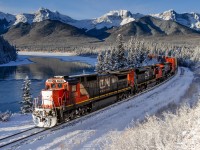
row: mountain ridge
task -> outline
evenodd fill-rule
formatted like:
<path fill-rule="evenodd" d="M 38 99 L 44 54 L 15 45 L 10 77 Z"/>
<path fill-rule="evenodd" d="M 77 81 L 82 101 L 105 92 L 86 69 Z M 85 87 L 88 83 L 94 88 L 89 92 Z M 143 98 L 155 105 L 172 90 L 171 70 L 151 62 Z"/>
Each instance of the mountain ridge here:
<path fill-rule="evenodd" d="M 76 20 L 66 15 L 61 14 L 57 11 L 51 11 L 48 9 L 44 8 L 40 8 L 40 9 L 33 13 L 25 13 L 14 15 L 6 13 L 0 12 L 0 20 L 5 19 L 8 23 L 9 21 L 9 25 L 7 25 L 7 28 L 9 28 L 11 24 L 16 25 L 21 22 L 31 24 L 35 22 L 40 22 L 46 20 L 56 20 L 76 27 L 81 29 L 85 29 L 88 31 L 94 29 L 99 29 L 117 27 L 122 26 L 130 22 L 137 20 L 146 15 L 145 15 L 138 13 L 134 14 L 127 10 L 114 10 L 107 13 L 97 18 L 91 19 Z M 200 30 L 200 14 L 192 12 L 193 13 L 180 13 L 180 14 L 173 10 L 169 10 L 161 13 L 155 14 L 148 14 L 151 16 L 165 20 L 170 20 L 175 21 L 181 24 L 194 29 L 196 30 Z"/>
<path fill-rule="evenodd" d="M 151 36 L 156 37 L 154 36 L 160 37 L 165 36 L 190 35 L 200 35 L 200 32 L 193 29 L 187 27 L 171 20 L 162 20 L 158 18 L 155 18 L 151 16 L 145 16 L 133 22 L 131 22 L 118 28 L 112 29 L 111 34 L 112 32 L 111 37 L 107 37 L 109 38 L 107 39 L 112 38 L 114 39 L 118 34 L 120 34 L 126 37 L 132 37 L 130 36 L 141 37 L 147 37 Z"/>
<path fill-rule="evenodd" d="M 196 30 L 200 30 L 200 14 L 198 13 L 190 12 L 192 13 L 182 13 L 180 14 L 176 12 L 177 11 L 171 9 L 171 10 L 166 11 L 162 13 L 156 14 L 152 14 L 151 16 L 159 18 L 165 20 L 171 20 L 179 23 L 183 25 Z"/>
<path fill-rule="evenodd" d="M 2 24 L 0 31 L 2 30 L 3 36 L 4 38 L 21 49 L 26 49 L 27 47 L 30 49 L 55 49 L 60 48 L 69 49 L 73 50 L 79 47 L 91 47 L 92 50 L 103 43 L 110 45 L 115 41 L 117 35 L 121 34 L 128 40 L 132 36 L 139 38 L 154 39 L 168 38 L 170 40 L 176 40 L 181 38 L 186 40 L 190 37 L 195 37 L 198 39 L 200 36 L 200 31 L 193 29 L 174 21 L 173 18 L 169 15 L 168 19 L 157 16 L 147 15 L 144 16 L 140 14 L 133 14 L 129 11 L 124 10 L 118 11 L 112 11 L 98 18 L 91 20 L 86 20 L 78 21 L 71 18 L 72 17 L 64 16 L 57 12 L 54 13 L 48 10 L 44 9 L 40 9 L 37 13 L 31 14 L 25 14 L 17 15 L 18 19 L 14 20 L 5 20 L 7 19 L 0 20 L 0 25 Z M 175 14 L 174 10 L 170 13 L 171 14 Z M 84 28 L 84 26 L 91 27 L 89 28 Z M 16 25 L 11 25 L 11 21 L 14 24 Z M 6 28 L 6 25 L 10 27 Z M 19 23 L 15 23 L 16 21 Z"/>

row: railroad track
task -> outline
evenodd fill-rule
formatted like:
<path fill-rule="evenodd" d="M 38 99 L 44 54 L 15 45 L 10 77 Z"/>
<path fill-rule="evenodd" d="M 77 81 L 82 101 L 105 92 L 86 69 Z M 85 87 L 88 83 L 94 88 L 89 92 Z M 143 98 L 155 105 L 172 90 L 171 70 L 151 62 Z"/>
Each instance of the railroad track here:
<path fill-rule="evenodd" d="M 4 147 L 12 144 L 27 138 L 34 135 L 38 134 L 45 131 L 46 129 L 35 127 L 31 128 L 30 128 L 26 130 L 24 130 L 20 132 L 10 135 L 0 139 L 0 148 L 3 148 Z"/>
<path fill-rule="evenodd" d="M 13 144 L 24 140 L 29 138 L 33 136 L 41 133 L 46 131 L 50 131 L 50 132 L 62 129 L 75 124 L 83 121 L 106 110 L 111 109 L 111 108 L 116 106 L 122 103 L 130 100 L 137 97 L 154 89 L 162 85 L 171 79 L 178 74 L 176 72 L 176 74 L 170 77 L 164 81 L 153 87 L 147 89 L 141 92 L 136 94 L 136 95 L 129 97 L 128 98 L 113 104 L 109 106 L 98 110 L 88 114 L 84 116 L 82 116 L 73 120 L 59 124 L 54 127 L 50 128 L 42 128 L 34 127 L 23 131 L 0 139 L 0 149 L 2 148 Z M 45 133 L 44 136 L 46 135 Z"/>

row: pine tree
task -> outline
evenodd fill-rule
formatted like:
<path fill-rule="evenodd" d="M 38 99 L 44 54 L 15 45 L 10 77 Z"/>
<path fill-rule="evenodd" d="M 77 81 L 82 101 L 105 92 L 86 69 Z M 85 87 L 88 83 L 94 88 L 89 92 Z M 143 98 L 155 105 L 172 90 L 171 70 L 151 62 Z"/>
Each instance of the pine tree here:
<path fill-rule="evenodd" d="M 135 44 L 136 58 L 136 67 L 138 67 L 142 66 L 142 58 L 141 60 L 142 56 L 141 57 L 142 54 L 141 43 L 138 41 L 137 40 Z"/>
<path fill-rule="evenodd" d="M 200 60 L 200 47 L 196 47 L 194 50 L 193 56 L 192 56 L 191 60 L 195 62 L 199 62 Z"/>
<path fill-rule="evenodd" d="M 133 68 L 137 66 L 137 60 L 136 62 L 137 58 L 137 54 L 135 46 L 135 40 L 132 36 L 129 42 L 128 49 L 127 63 L 129 68 Z"/>
<path fill-rule="evenodd" d="M 116 48 L 116 60 L 114 65 L 114 69 L 117 70 L 124 69 L 127 65 L 127 63 L 125 55 L 125 51 L 124 47 L 123 38 L 121 34 L 120 33 L 117 37 L 116 44 L 117 45 Z"/>
<path fill-rule="evenodd" d="M 20 102 L 22 106 L 21 107 L 21 113 L 24 114 L 31 113 L 32 111 L 33 101 L 32 96 L 30 92 L 31 79 L 30 81 L 27 75 L 22 86 L 22 90 L 23 90 L 22 96 L 23 100 Z"/>
<path fill-rule="evenodd" d="M 104 65 L 103 71 L 104 69 L 104 71 L 108 71 L 111 70 L 112 65 L 111 62 L 111 52 L 112 51 L 108 50 L 105 52 Z"/>
<path fill-rule="evenodd" d="M 104 68 L 104 59 L 103 52 L 100 52 L 98 55 L 97 59 L 96 70 L 95 68 L 96 72 L 101 73 L 103 72 Z"/>
<path fill-rule="evenodd" d="M 116 49 L 114 46 L 111 50 L 110 58 L 110 62 L 111 66 L 110 70 L 114 70 L 115 64 L 117 60 L 116 59 Z"/>

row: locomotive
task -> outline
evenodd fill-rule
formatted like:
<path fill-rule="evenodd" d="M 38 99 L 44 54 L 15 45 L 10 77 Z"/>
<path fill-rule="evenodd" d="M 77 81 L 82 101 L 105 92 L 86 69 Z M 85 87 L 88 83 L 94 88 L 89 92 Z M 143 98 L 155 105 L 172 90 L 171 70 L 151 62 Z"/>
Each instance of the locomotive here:
<path fill-rule="evenodd" d="M 162 62 L 153 65 L 134 68 L 116 71 L 109 71 L 105 73 L 100 74 L 96 73 L 90 74 L 83 74 L 72 76 L 55 76 L 46 80 L 45 87 L 41 92 L 40 96 L 34 100 L 34 109 L 32 115 L 34 124 L 39 127 L 43 127 L 48 128 L 52 127 L 58 124 L 81 116 L 109 105 L 122 100 L 137 93 L 154 86 L 165 80 L 176 73 L 178 68 L 177 63 L 177 59 L 172 57 L 162 57 Z"/>

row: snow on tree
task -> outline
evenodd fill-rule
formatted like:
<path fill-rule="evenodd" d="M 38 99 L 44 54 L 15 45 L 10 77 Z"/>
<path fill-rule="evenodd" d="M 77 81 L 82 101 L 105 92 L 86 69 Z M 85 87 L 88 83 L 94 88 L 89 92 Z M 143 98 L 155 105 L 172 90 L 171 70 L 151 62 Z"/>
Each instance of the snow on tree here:
<path fill-rule="evenodd" d="M 20 102 L 22 106 L 21 107 L 21 113 L 24 114 L 30 113 L 32 112 L 33 100 L 32 96 L 30 92 L 31 79 L 30 81 L 27 75 L 22 86 L 23 93 L 22 96 L 23 100 Z"/>
<path fill-rule="evenodd" d="M 193 54 L 192 59 L 194 62 L 199 62 L 200 60 L 200 47 L 196 47 Z"/>
<path fill-rule="evenodd" d="M 138 67 L 142 66 L 143 62 L 146 60 L 147 56 L 147 51 L 145 47 L 144 46 L 144 42 L 142 41 L 138 41 L 138 39 L 135 43 L 135 48 L 136 62 L 136 66 Z"/>
<path fill-rule="evenodd" d="M 95 72 L 102 73 L 104 69 L 104 56 L 102 55 L 104 55 L 102 51 L 98 54 L 97 61 L 97 63 L 95 67 L 97 68 L 95 70 L 97 71 Z"/>
<path fill-rule="evenodd" d="M 128 50 L 127 63 L 129 68 L 133 68 L 137 66 L 137 52 L 135 46 L 135 40 L 132 36 L 131 38 L 128 45 Z"/>
<path fill-rule="evenodd" d="M 110 57 L 110 62 L 111 66 L 110 70 L 114 70 L 115 62 L 117 61 L 116 58 L 116 49 L 114 46 L 111 50 Z"/>
<path fill-rule="evenodd" d="M 147 58 L 148 60 L 148 54 L 159 55 L 172 57 L 170 56 L 178 58 L 178 61 L 179 65 L 184 66 L 190 67 L 194 66 L 198 61 L 199 63 L 200 54 L 199 47 L 197 47 L 189 45 L 177 45 L 166 43 L 160 43 L 162 42 L 157 43 L 156 41 L 146 41 L 131 37 L 131 38 L 128 42 L 124 43 L 122 35 L 118 35 L 117 38 L 115 46 L 106 49 L 110 49 L 110 52 L 106 52 L 101 54 L 103 55 L 101 59 L 103 63 L 97 64 L 97 69 L 100 65 L 101 67 L 101 72 L 111 70 L 118 70 L 126 68 L 139 67 L 148 64 Z"/>
<path fill-rule="evenodd" d="M 111 69 L 112 66 L 111 61 L 111 51 L 109 50 L 108 49 L 105 53 L 104 62 L 104 66 L 103 70 L 106 71 L 112 70 Z"/>
<path fill-rule="evenodd" d="M 119 149 L 117 150 L 128 149 L 152 149 L 175 150 L 196 150 L 200 149 L 200 135 L 199 137 L 200 132 L 199 125 L 200 119 L 199 114 L 200 116 L 200 103 L 197 103 L 195 107 L 191 108 L 187 106 L 180 107 L 175 113 L 170 112 L 166 113 L 166 112 L 161 115 L 162 117 L 151 116 L 147 116 L 144 123 L 136 122 L 133 127 L 128 127 L 125 131 L 121 132 L 110 132 L 104 141 L 105 144 L 100 149 L 111 150 Z M 172 106 L 168 105 L 169 109 Z"/>
<path fill-rule="evenodd" d="M 1 121 L 5 122 L 9 120 L 12 114 L 10 111 L 7 111 L 3 113 L 0 112 L 0 121 Z"/>
<path fill-rule="evenodd" d="M 116 44 L 116 59 L 114 65 L 114 70 L 118 70 L 123 69 L 127 66 L 127 60 L 126 62 L 125 52 L 123 38 L 121 34 L 120 33 L 117 37 Z"/>

